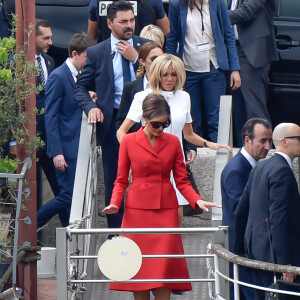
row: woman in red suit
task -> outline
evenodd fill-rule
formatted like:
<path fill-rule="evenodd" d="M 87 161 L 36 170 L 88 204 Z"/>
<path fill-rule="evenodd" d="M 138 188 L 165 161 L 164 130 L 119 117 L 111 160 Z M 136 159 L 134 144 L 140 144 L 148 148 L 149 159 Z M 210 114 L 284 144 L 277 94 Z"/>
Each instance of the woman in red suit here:
<path fill-rule="evenodd" d="M 122 228 L 148 228 L 179 227 L 178 208 L 178 203 L 175 191 L 170 181 L 170 171 L 173 170 L 176 186 L 195 210 L 201 208 L 207 211 L 209 207 L 219 207 L 218 205 L 205 201 L 196 193 L 187 179 L 186 169 L 184 164 L 180 142 L 176 136 L 163 132 L 163 129 L 170 125 L 170 109 L 163 96 L 155 94 L 148 94 L 143 103 L 143 116 L 146 123 L 139 131 L 124 136 L 120 146 L 118 172 L 110 204 L 102 211 L 109 214 L 117 213 L 122 202 L 128 183 L 128 176 L 130 168 L 132 169 L 132 184 L 128 192 L 122 224 Z M 185 259 L 160 258 L 145 258 L 140 270 L 134 279 L 174 279 L 189 278 L 187 264 Z M 161 234 L 139 235 L 125 235 L 137 243 L 143 255 L 156 254 L 184 254 L 181 235 Z M 110 289 L 128 291 L 133 291 L 135 300 L 150 300 L 150 290 L 155 290 L 156 299 L 163 300 L 170 299 L 171 290 L 189 291 L 192 287 L 190 283 L 165 283 L 156 282 L 152 283 L 110 283 Z"/>

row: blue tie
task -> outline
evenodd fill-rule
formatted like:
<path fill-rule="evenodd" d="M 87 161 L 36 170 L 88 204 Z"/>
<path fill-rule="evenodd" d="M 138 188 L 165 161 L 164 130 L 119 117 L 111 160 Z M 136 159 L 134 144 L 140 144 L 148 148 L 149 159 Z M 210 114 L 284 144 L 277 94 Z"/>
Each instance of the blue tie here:
<path fill-rule="evenodd" d="M 122 60 L 123 76 L 123 80 L 124 84 L 130 81 L 131 81 L 131 76 L 130 72 L 129 61 L 125 58 L 122 55 Z"/>

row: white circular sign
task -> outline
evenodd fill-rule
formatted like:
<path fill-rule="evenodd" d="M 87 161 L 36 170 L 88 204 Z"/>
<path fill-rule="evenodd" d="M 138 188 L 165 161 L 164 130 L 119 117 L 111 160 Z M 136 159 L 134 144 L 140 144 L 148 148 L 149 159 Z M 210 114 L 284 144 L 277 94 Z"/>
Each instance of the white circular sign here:
<path fill-rule="evenodd" d="M 121 281 L 128 280 L 136 275 L 140 269 L 142 262 L 142 254 L 139 247 L 135 242 L 130 239 L 126 237 L 118 236 L 104 242 L 100 248 L 98 252 L 98 265 L 102 273 L 108 278 L 117 281 Z"/>

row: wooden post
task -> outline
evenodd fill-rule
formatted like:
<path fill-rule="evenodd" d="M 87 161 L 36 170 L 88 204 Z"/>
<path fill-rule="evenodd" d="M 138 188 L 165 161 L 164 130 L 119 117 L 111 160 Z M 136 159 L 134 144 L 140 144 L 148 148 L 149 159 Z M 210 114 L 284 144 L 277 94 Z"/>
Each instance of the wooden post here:
<path fill-rule="evenodd" d="M 23 46 L 24 42 L 28 42 L 30 46 L 25 48 L 26 52 L 26 59 L 34 63 L 35 59 L 35 0 L 16 0 L 17 29 L 16 36 L 17 52 L 19 47 Z M 26 177 L 28 181 L 27 187 L 30 189 L 30 195 L 28 200 L 25 205 L 27 209 L 21 211 L 20 219 L 29 216 L 31 220 L 30 225 L 20 221 L 19 247 L 20 245 L 36 246 L 37 237 L 36 233 L 37 221 L 36 169 L 36 165 L 34 161 L 32 166 L 28 172 Z M 37 262 L 31 262 L 33 263 L 19 264 L 18 269 L 18 284 L 23 290 L 24 296 L 24 300 L 28 300 L 37 299 Z M 34 108 L 36 107 L 36 96 L 32 95 L 26 102 L 25 108 L 27 112 L 32 113 Z M 35 117 L 26 124 L 29 132 L 29 138 L 36 135 Z M 21 152 L 21 159 L 25 159 L 25 145 Z M 31 77 L 26 79 L 32 83 L 35 84 L 35 77 Z M 30 35 L 28 35 L 28 31 L 32 31 Z M 32 24 L 33 27 L 28 26 Z"/>

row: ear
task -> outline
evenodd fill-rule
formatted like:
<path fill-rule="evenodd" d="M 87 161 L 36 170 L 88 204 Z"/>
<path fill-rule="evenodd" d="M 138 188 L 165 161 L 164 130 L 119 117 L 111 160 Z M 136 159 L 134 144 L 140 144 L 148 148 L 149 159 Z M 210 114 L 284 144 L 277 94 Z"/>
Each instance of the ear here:
<path fill-rule="evenodd" d="M 77 51 L 73 50 L 72 53 L 72 58 L 76 58 L 78 55 Z"/>
<path fill-rule="evenodd" d="M 139 59 L 139 63 L 143 66 L 144 66 L 143 62 L 145 61 L 143 59 Z"/>
<path fill-rule="evenodd" d="M 112 21 L 109 19 L 107 19 L 107 25 L 110 30 L 112 29 Z"/>

